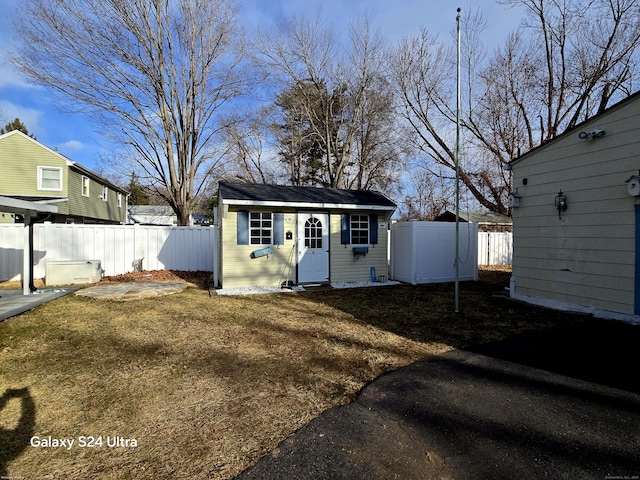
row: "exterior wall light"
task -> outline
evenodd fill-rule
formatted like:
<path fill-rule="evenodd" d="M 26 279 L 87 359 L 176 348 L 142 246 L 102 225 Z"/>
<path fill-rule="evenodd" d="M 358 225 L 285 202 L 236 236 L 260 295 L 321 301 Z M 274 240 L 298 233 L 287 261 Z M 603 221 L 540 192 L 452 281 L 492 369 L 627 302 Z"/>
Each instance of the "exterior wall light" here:
<path fill-rule="evenodd" d="M 593 140 L 593 139 L 601 137 L 605 135 L 605 131 L 597 129 L 589 132 L 584 131 L 579 133 L 579 138 L 585 140 Z"/>
<path fill-rule="evenodd" d="M 560 190 L 558 194 L 556 195 L 555 200 L 555 205 L 558 210 L 559 216 L 560 219 L 561 217 L 561 213 L 567 209 L 567 199 L 565 194 Z"/>

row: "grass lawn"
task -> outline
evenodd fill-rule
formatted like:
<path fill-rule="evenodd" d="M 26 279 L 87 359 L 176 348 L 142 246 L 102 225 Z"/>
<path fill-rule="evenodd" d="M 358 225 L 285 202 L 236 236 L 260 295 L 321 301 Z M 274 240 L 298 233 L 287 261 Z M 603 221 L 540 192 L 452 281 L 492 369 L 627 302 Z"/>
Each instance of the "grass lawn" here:
<path fill-rule="evenodd" d="M 461 283 L 460 314 L 453 313 L 453 284 L 399 286 L 236 297 L 210 297 L 206 289 L 194 287 L 175 295 L 123 303 L 98 301 L 69 295 L 0 324 L 0 476 L 35 478 L 231 478 L 327 408 L 350 402 L 364 385 L 386 371 L 401 367 L 426 356 L 527 331 L 543 329 L 574 321 L 574 317 L 516 303 L 504 298 L 504 287 L 508 285 L 509 272 L 481 271 L 479 282 Z M 29 445 L 34 438 L 75 440 L 71 449 Z M 82 437 L 102 438 L 103 446 L 81 446 Z"/>

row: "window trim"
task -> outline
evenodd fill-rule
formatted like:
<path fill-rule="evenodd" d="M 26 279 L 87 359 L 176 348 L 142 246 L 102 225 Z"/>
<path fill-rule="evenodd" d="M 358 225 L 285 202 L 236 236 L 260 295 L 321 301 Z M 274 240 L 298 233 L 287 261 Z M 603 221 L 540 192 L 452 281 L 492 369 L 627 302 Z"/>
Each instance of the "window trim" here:
<path fill-rule="evenodd" d="M 249 224 L 248 238 L 250 246 L 261 245 L 272 245 L 274 237 L 274 214 L 269 211 L 250 211 L 248 216 Z M 252 221 L 258 221 L 260 224 L 258 228 L 252 226 Z M 265 227 L 263 223 L 268 220 L 270 226 Z M 265 230 L 269 232 L 268 236 L 264 234 Z M 253 218 L 257 215 L 260 218 Z M 259 233 L 255 234 L 257 230 Z"/>
<path fill-rule="evenodd" d="M 303 227 L 304 231 L 304 247 L 312 249 L 323 249 L 325 226 L 319 218 L 312 216 L 310 218 L 306 219 Z"/>
<path fill-rule="evenodd" d="M 121 192 L 117 192 L 117 204 L 118 208 L 122 208 L 122 194 Z"/>
<path fill-rule="evenodd" d="M 371 240 L 370 235 L 370 224 L 371 218 L 369 214 L 352 214 L 349 216 L 350 242 L 351 245 L 369 245 Z M 366 235 L 366 242 L 354 242 L 354 232 L 358 232 L 362 236 L 363 231 Z M 358 217 L 366 217 L 366 227 L 362 227 L 361 225 L 356 225 L 354 228 L 354 222 L 357 222 L 357 224 L 362 224 L 363 220 L 362 219 L 354 220 Z"/>
<path fill-rule="evenodd" d="M 107 202 L 108 200 L 108 195 L 109 189 L 107 185 L 103 185 L 102 189 L 102 193 L 101 197 L 103 201 Z"/>
<path fill-rule="evenodd" d="M 61 167 L 45 166 L 37 166 L 37 184 L 38 190 L 45 191 L 63 191 L 63 172 Z M 48 188 L 43 186 L 43 174 L 44 170 L 57 171 L 58 173 L 59 188 Z"/>
<path fill-rule="evenodd" d="M 82 175 L 81 180 L 81 193 L 83 197 L 89 197 L 90 195 L 90 178 L 84 175 Z M 86 194 L 85 191 L 85 185 L 86 187 Z"/>

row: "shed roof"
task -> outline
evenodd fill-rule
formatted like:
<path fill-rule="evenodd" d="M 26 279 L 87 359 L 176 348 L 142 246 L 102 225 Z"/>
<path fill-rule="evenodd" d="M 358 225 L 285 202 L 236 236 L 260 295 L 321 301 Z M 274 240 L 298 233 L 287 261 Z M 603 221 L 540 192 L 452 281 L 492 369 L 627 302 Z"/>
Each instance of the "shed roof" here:
<path fill-rule="evenodd" d="M 169 216 L 174 216 L 176 215 L 174 211 L 170 206 L 158 205 L 129 205 L 128 209 L 130 214 L 144 215 Z"/>
<path fill-rule="evenodd" d="M 367 190 L 348 190 L 331 188 L 302 187 L 244 183 L 220 182 L 219 189 L 220 203 L 230 205 L 242 205 L 249 206 L 253 205 L 268 206 L 299 206 L 317 208 L 342 208 L 386 210 L 391 211 L 395 210 L 396 204 L 381 193 Z"/>
<path fill-rule="evenodd" d="M 496 212 L 485 212 L 463 211 L 459 211 L 459 217 L 461 221 L 482 224 L 505 225 L 512 225 L 512 218 Z M 455 213 L 448 210 L 434 219 L 437 221 L 442 221 L 455 222 Z"/>

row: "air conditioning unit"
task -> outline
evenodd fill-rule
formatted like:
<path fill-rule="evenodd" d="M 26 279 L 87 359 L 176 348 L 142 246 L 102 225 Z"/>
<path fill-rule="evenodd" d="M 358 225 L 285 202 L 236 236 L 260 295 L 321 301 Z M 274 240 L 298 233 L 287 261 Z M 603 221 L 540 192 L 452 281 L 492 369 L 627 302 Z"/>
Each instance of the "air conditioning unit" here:
<path fill-rule="evenodd" d="M 101 280 L 102 275 L 101 260 L 82 260 L 80 261 L 63 261 L 47 262 L 45 266 L 46 275 L 45 280 L 47 286 L 53 286 L 96 283 Z"/>

